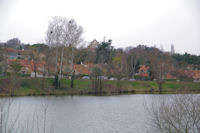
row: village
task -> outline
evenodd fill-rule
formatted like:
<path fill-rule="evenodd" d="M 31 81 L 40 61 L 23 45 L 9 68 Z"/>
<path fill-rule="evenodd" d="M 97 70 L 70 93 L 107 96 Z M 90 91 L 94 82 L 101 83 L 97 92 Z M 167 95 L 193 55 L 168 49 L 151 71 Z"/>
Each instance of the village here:
<path fill-rule="evenodd" d="M 0 133 L 200 133 L 200 0 L 0 0 Z"/>
<path fill-rule="evenodd" d="M 39 52 L 37 52 L 38 59 L 34 61 L 34 49 L 26 48 L 23 47 L 25 46 L 20 44 L 17 46 L 15 46 L 4 48 L 5 43 L 4 42 L 4 46 L 3 43 L 1 45 L 2 53 L 4 53 L 4 58 L 6 53 L 6 55 L 8 66 L 8 68 L 7 72 L 12 72 L 11 68 L 10 66 L 14 63 L 12 62 L 17 62 L 22 66 L 19 72 L 20 73 L 33 78 L 36 77 L 40 78 L 44 77 L 49 78 L 54 78 L 54 75 L 55 65 L 53 65 L 49 66 L 48 61 L 47 63 L 44 59 L 46 55 L 43 51 Z M 130 81 L 137 80 L 149 80 L 151 79 L 150 74 L 150 66 L 145 65 L 143 64 L 139 64 L 138 68 L 132 76 L 127 76 L 123 74 L 122 67 L 124 67 L 122 64 L 123 60 L 119 60 L 117 63 L 118 67 L 113 67 L 116 69 L 109 69 L 109 73 L 106 69 L 109 67 L 108 63 L 100 64 L 99 62 L 99 64 L 92 62 L 85 62 L 79 61 L 79 64 L 74 64 L 74 71 L 75 75 L 79 75 L 79 78 L 86 79 L 90 79 L 90 75 L 92 74 L 92 69 L 96 67 L 100 67 L 104 74 L 100 77 L 104 80 L 130 80 Z M 169 69 L 166 74 L 165 72 L 164 78 L 167 79 L 174 79 L 178 81 L 180 80 L 178 76 L 180 74 L 186 78 L 194 81 L 195 82 L 199 82 L 200 76 L 200 70 L 196 69 L 194 69 L 193 65 L 188 64 L 184 69 L 179 68 L 175 68 L 172 64 L 168 69 Z M 62 69 L 62 77 L 69 78 L 70 78 L 71 73 L 72 69 L 72 65 L 69 63 L 64 63 Z M 92 53 L 96 54 L 96 50 L 100 44 L 97 40 L 94 39 L 93 41 L 89 43 L 89 45 L 83 49 Z M 119 78 L 115 76 L 116 71 L 122 75 L 124 75 Z M 112 59 L 115 61 L 115 58 L 122 58 L 118 56 L 117 56 Z M 0 65 L 3 66 L 3 60 Z M 78 57 L 81 58 L 87 58 L 85 57 Z M 58 68 L 60 68 L 59 64 L 58 63 Z M 79 55 L 77 54 L 77 56 L 81 56 Z M 48 47 L 47 44 L 46 47 Z M 15 47 L 17 48 L 12 48 Z"/>

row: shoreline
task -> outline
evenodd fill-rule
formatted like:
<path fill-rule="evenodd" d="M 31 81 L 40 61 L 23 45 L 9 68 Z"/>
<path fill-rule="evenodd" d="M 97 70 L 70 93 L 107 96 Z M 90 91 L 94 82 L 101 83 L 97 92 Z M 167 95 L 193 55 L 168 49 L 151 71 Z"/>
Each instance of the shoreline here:
<path fill-rule="evenodd" d="M 188 91 L 178 92 L 164 91 L 161 93 L 158 92 L 160 91 L 153 92 L 149 92 L 141 91 L 137 92 L 133 91 L 118 92 L 107 92 L 97 93 L 97 94 L 93 92 L 82 93 L 76 92 L 70 93 L 72 92 L 66 92 L 58 93 L 60 92 L 50 93 L 32 93 L 16 94 L 12 95 L 4 93 L 0 93 L 0 98 L 5 97 L 14 97 L 31 96 L 112 96 L 129 95 L 139 95 L 137 94 L 146 95 L 166 95 L 170 94 L 168 95 L 179 94 L 200 94 L 200 93 L 199 89 L 198 91 Z"/>
<path fill-rule="evenodd" d="M 65 95 L 67 96 L 80 95 L 102 96 L 130 94 L 159 94 L 158 86 L 156 82 L 154 81 L 138 81 L 140 80 L 134 81 L 112 81 L 106 80 L 102 82 L 102 86 L 101 90 L 99 89 L 93 89 L 92 86 L 92 82 L 89 80 L 75 79 L 74 82 L 74 88 L 70 89 L 70 80 L 66 79 L 61 80 L 60 83 L 60 89 L 56 89 L 53 85 L 53 79 L 45 79 L 45 82 L 39 78 L 20 78 L 20 87 L 16 88 L 14 88 L 14 91 L 9 90 L 8 87 L 10 85 L 4 83 L 4 79 L 0 79 L 0 87 L 1 91 L 0 93 L 0 97 L 17 96 L 61 96 Z M 183 81 L 179 82 L 173 81 L 165 81 L 163 84 L 162 94 L 200 94 L 200 84 L 198 81 L 197 83 L 190 81 Z M 5 86 L 5 90 L 3 87 L 3 84 Z"/>

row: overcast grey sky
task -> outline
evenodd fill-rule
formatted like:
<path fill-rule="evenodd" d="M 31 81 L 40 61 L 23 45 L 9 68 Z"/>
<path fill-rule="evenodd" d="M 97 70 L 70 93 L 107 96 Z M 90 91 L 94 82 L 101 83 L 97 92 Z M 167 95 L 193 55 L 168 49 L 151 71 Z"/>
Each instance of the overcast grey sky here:
<path fill-rule="evenodd" d="M 166 51 L 170 50 L 170 45 L 174 44 L 176 52 L 182 53 L 187 52 L 200 55 L 200 0 L 0 0 L 0 41 L 3 42 L 14 37 L 18 37 L 23 43 L 36 43 L 44 40 L 49 20 L 56 15 L 75 19 L 77 23 L 84 28 L 84 37 L 86 41 L 92 41 L 94 38 L 102 42 L 104 35 L 107 39 L 111 38 L 115 47 L 137 46 L 139 44 L 143 44 L 149 46 L 155 46 L 160 47 L 161 44 Z"/>

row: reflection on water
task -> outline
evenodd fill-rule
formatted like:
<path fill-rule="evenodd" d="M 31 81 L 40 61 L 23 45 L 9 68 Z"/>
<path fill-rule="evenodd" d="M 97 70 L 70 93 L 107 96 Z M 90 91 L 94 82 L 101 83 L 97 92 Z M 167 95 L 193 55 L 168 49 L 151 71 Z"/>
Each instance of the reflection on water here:
<path fill-rule="evenodd" d="M 46 132 L 65 133 L 147 133 L 148 125 L 147 127 L 148 117 L 148 112 L 143 104 L 151 104 L 154 98 L 158 99 L 169 95 L 122 95 L 120 96 L 62 96 L 54 97 L 56 96 L 40 97 L 17 97 L 13 99 L 12 106 L 10 110 L 13 118 L 17 115 L 17 112 L 20 112 L 20 117 L 18 118 L 18 122 L 25 126 L 25 123 L 38 120 L 36 125 L 39 125 L 42 133 L 43 129 L 44 111 L 45 106 L 47 108 L 46 117 Z"/>

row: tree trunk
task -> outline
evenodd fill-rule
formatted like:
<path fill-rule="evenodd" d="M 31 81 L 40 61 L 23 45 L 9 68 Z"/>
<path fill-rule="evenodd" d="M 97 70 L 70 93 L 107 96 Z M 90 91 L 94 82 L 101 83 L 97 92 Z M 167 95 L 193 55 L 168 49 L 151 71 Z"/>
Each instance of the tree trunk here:
<path fill-rule="evenodd" d="M 56 44 L 56 57 L 55 70 L 55 79 L 54 84 L 55 82 L 55 88 L 58 89 L 59 87 L 59 83 L 58 72 L 57 68 L 58 58 L 58 46 Z"/>
<path fill-rule="evenodd" d="M 99 92 L 100 90 L 99 94 L 102 95 L 102 80 L 101 82 L 102 79 L 100 77 L 99 84 Z"/>
<path fill-rule="evenodd" d="M 4 117 L 3 112 L 3 108 L 1 108 L 0 111 L 1 111 L 0 114 L 0 133 L 3 133 L 3 119 Z"/>
<path fill-rule="evenodd" d="M 71 88 L 75 87 L 74 86 L 74 72 L 71 77 Z"/>
<path fill-rule="evenodd" d="M 4 76 L 8 75 L 7 74 L 7 57 L 8 59 L 7 50 L 7 46 L 6 42 L 4 46 L 5 54 L 5 61 L 4 72 Z"/>
<path fill-rule="evenodd" d="M 73 88 L 74 84 L 74 53 L 73 44 L 72 47 L 72 62 L 71 60 L 72 64 L 72 70 L 71 83 L 71 88 Z"/>
<path fill-rule="evenodd" d="M 57 69 L 58 57 L 58 47 L 56 45 L 56 57 L 55 70 L 55 75 L 57 75 Z"/>
<path fill-rule="evenodd" d="M 133 75 L 132 75 L 134 79 L 135 73 L 136 69 L 135 71 L 137 63 L 137 58 L 135 56 L 134 64 L 132 65 L 133 67 Z"/>
<path fill-rule="evenodd" d="M 62 76 L 62 69 L 63 59 L 63 55 L 64 47 L 62 47 L 61 60 L 61 64 L 60 62 L 61 65 L 60 66 L 59 79 L 60 80 Z"/>
<path fill-rule="evenodd" d="M 159 94 L 163 93 L 162 92 L 162 81 L 159 81 L 158 86 L 159 84 L 158 88 L 159 86 Z"/>
<path fill-rule="evenodd" d="M 45 64 L 44 66 L 43 70 L 44 68 L 43 73 L 42 84 L 42 88 L 44 91 L 45 87 L 45 78 L 46 74 L 45 69 Z"/>
<path fill-rule="evenodd" d="M 48 66 L 47 65 L 48 69 L 47 67 L 47 74 L 49 79 L 49 75 L 50 69 L 49 71 L 50 67 L 49 63 L 47 64 Z"/>
<path fill-rule="evenodd" d="M 58 90 L 59 86 L 58 74 L 55 74 L 54 85 L 56 90 L 57 88 Z"/>
<path fill-rule="evenodd" d="M 163 75 L 164 75 L 163 71 L 164 67 L 164 64 L 162 63 L 160 68 L 159 81 L 158 80 L 159 84 L 159 94 L 163 93 L 162 92 L 162 84 L 164 81 Z"/>
<path fill-rule="evenodd" d="M 47 55 L 45 59 L 47 67 L 43 69 L 47 69 L 47 74 L 46 74 L 49 79 L 49 58 L 50 54 L 49 56 L 50 51 L 48 47 L 48 49 L 47 53 L 48 51 Z"/>
<path fill-rule="evenodd" d="M 36 72 L 37 74 L 37 68 L 35 60 L 33 63 L 34 64 L 34 68 L 35 78 L 37 77 Z"/>

